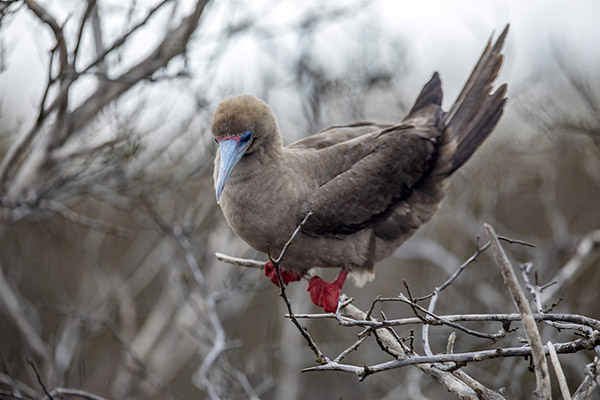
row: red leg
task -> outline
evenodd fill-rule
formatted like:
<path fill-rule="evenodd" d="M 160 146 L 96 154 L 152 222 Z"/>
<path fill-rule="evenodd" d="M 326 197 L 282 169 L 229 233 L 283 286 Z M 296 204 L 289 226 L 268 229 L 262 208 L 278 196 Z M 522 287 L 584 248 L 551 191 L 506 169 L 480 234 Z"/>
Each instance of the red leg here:
<path fill-rule="evenodd" d="M 298 274 L 288 270 L 284 270 L 280 268 L 280 273 L 283 283 L 287 286 L 291 282 L 300 280 L 304 275 L 304 273 Z M 264 274 L 278 287 L 280 286 L 277 277 L 276 271 L 271 261 L 267 261 L 264 266 Z"/>
<path fill-rule="evenodd" d="M 309 283 L 307 290 L 309 291 L 311 299 L 313 303 L 323 308 L 327 312 L 337 312 L 339 294 L 349 271 L 348 269 L 342 269 L 342 270 L 335 281 L 331 283 L 325 281 L 321 278 L 317 276 L 312 277 Z"/>

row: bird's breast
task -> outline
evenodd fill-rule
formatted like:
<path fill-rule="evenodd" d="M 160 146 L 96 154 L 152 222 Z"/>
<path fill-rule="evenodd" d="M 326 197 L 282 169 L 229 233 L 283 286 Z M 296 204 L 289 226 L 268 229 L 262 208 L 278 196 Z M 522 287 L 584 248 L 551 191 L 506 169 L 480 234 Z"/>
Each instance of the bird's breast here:
<path fill-rule="evenodd" d="M 267 167 L 259 171 L 255 170 L 250 172 L 242 170 L 232 173 L 222 194 L 220 203 L 224 216 L 235 234 L 259 251 L 266 252 L 268 247 L 271 252 L 281 248 L 291 235 L 296 226 L 299 207 L 306 195 L 301 184 L 291 177 L 285 168 L 271 168 Z"/>

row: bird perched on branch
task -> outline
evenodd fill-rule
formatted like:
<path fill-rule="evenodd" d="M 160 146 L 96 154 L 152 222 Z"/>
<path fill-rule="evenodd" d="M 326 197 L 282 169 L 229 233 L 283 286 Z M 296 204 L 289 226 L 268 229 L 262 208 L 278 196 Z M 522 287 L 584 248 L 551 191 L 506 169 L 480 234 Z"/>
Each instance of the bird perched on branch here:
<path fill-rule="evenodd" d="M 359 286 L 374 278 L 374 264 L 392 253 L 435 213 L 446 192 L 450 176 L 467 161 L 493 130 L 502 114 L 506 99 L 506 84 L 492 91 L 503 59 L 501 51 L 508 29 L 508 25 L 493 45 L 490 40 L 461 92 L 449 111 L 443 111 L 441 82 L 437 71 L 423 88 L 410 112 L 399 124 L 391 125 L 363 122 L 331 127 L 284 147 L 275 115 L 269 106 L 257 98 L 247 95 L 228 98 L 218 105 L 210 126 L 220 149 L 216 156 L 214 173 L 216 196 L 228 223 L 236 234 L 257 250 L 277 255 L 308 212 L 314 212 L 286 252 L 281 264 L 283 284 L 300 279 L 305 272 L 314 267 L 342 268 L 339 277 L 331 284 L 316 276 L 311 278 L 308 288 L 312 301 L 331 313 L 337 310 L 339 292 L 348 273 Z M 273 266 L 269 261 L 263 270 L 278 285 Z"/>

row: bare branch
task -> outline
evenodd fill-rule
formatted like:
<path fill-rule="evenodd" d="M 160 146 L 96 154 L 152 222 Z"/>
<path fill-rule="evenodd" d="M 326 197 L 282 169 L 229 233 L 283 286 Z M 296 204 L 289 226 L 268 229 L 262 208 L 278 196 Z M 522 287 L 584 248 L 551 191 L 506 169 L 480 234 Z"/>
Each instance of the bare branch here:
<path fill-rule="evenodd" d="M 545 303 L 552 299 L 564 288 L 569 286 L 581 273 L 586 265 L 588 265 L 588 259 L 591 254 L 599 249 L 600 249 L 600 230 L 596 230 L 587 234 L 581 241 L 577 248 L 576 252 L 573 256 L 558 272 L 550 281 L 558 283 L 542 291 L 542 302 Z"/>
<path fill-rule="evenodd" d="M 586 372 L 584 380 L 576 391 L 573 395 L 572 400 L 586 400 L 590 398 L 592 393 L 600 384 L 600 357 L 594 357 L 594 361 L 586 366 Z"/>
<path fill-rule="evenodd" d="M 333 361 L 333 362 L 338 363 L 340 363 L 344 357 L 345 357 L 353 351 L 354 351 L 368 338 L 367 334 L 360 336 L 358 340 L 353 344 L 338 355 Z"/>
<path fill-rule="evenodd" d="M 600 322 L 590 318 L 571 314 L 532 313 L 506 314 L 475 314 L 439 316 L 429 310 L 416 303 L 419 299 L 407 298 L 402 295 L 392 298 L 376 297 L 366 314 L 352 305 L 345 295 L 340 295 L 340 301 L 342 305 L 336 314 L 289 314 L 285 316 L 295 320 L 300 318 L 333 319 L 341 326 L 359 326 L 367 328 L 359 336 L 358 340 L 353 343 L 332 360 L 326 359 L 318 365 L 304 369 L 303 371 L 333 371 L 350 372 L 356 375 L 362 380 L 372 374 L 413 364 L 440 383 L 447 390 L 462 398 L 479 398 L 501 400 L 503 396 L 484 386 L 463 371 L 456 370 L 467 364 L 502 357 L 518 357 L 531 356 L 532 352 L 541 351 L 544 362 L 544 355 L 553 350 L 559 353 L 569 353 L 592 349 L 600 343 Z M 421 324 L 425 325 L 442 324 L 454 327 L 470 335 L 496 339 L 503 337 L 510 332 L 510 323 L 522 320 L 529 317 L 535 326 L 535 321 L 545 321 L 570 322 L 566 324 L 561 324 L 560 328 L 576 329 L 584 333 L 585 337 L 569 342 L 556 344 L 552 349 L 542 346 L 538 349 L 532 346 L 512 347 L 505 347 L 473 352 L 438 354 L 417 355 L 412 349 L 408 350 L 402 343 L 402 339 L 391 330 L 392 326 Z M 349 353 L 358 349 L 368 338 L 372 331 L 381 349 L 396 359 L 373 365 L 359 365 L 344 364 L 340 361 Z M 407 318 L 379 321 L 371 317 L 374 305 L 386 301 L 399 301 L 412 307 L 417 316 L 413 318 Z M 443 284 L 434 290 L 432 297 L 434 306 L 440 292 L 454 282 L 469 263 L 482 252 L 489 247 L 495 248 L 498 244 L 498 238 L 494 236 L 468 260 Z M 496 321 L 502 323 L 502 328 L 498 333 L 488 334 L 472 330 L 454 323 L 458 321 Z M 260 268 L 262 263 L 254 260 L 238 259 L 219 255 L 219 259 L 236 265 Z M 417 313 L 425 313 L 425 318 Z"/>
<path fill-rule="evenodd" d="M 53 396 L 70 396 L 77 397 L 89 400 L 108 400 L 101 396 L 83 390 L 67 388 L 57 387 L 59 388 L 55 388 L 41 400 L 48 400 L 54 398 Z"/>
<path fill-rule="evenodd" d="M 50 361 L 52 357 L 50 351 L 45 345 L 43 340 L 34 327 L 27 318 L 26 313 L 17 295 L 5 277 L 2 267 L 0 265 L 0 299 L 6 308 L 7 314 L 11 317 L 20 333 L 31 349 L 36 355 L 45 361 Z"/>
<path fill-rule="evenodd" d="M 550 286 L 541 287 L 531 282 L 529 275 L 533 265 L 530 261 L 529 263 L 520 264 L 519 267 L 521 270 L 524 283 L 526 288 L 529 290 L 536 305 L 537 311 L 539 313 L 545 313 L 546 311 L 542 304 L 541 298 L 541 294 L 544 289 Z M 560 323 L 552 321 L 543 321 L 548 325 L 554 327 L 558 329 L 574 329 L 589 333 L 589 327 L 584 325 L 577 325 Z"/>
<path fill-rule="evenodd" d="M 280 288 L 280 295 L 283 299 L 288 309 L 289 317 L 305 339 L 310 349 L 314 352 L 317 357 L 316 361 L 320 364 L 324 364 L 330 361 L 322 352 L 312 338 L 306 327 L 303 327 L 295 317 L 292 310 L 291 302 L 286 293 L 285 286 L 282 279 L 280 271 L 280 264 L 284 257 L 287 250 L 308 220 L 313 214 L 312 210 L 306 215 L 285 244 L 277 259 L 273 259 L 269 254 L 269 257 L 275 269 Z"/>
<path fill-rule="evenodd" d="M 47 116 L 57 110 L 56 118 L 51 135 L 41 148 L 37 157 L 29 157 L 21 167 L 21 173 L 26 172 L 26 176 L 34 175 L 45 162 L 48 150 L 61 146 L 72 135 L 77 132 L 93 118 L 107 105 L 141 81 L 150 77 L 159 69 L 165 67 L 172 58 L 184 53 L 188 42 L 197 25 L 208 0 L 198 1 L 192 13 L 184 18 L 177 27 L 169 31 L 150 55 L 124 73 L 109 85 L 102 85 L 76 108 L 70 113 L 67 108 L 71 84 L 76 80 L 78 74 L 70 74 L 71 68 L 68 62 L 68 54 L 61 28 L 51 16 L 34 0 L 27 0 L 26 4 L 40 19 L 49 25 L 55 34 L 59 51 L 60 65 L 60 89 L 53 102 L 44 110 L 42 105 L 39 118 L 26 134 L 13 144 L 0 164 L 0 189 L 5 188 L 10 170 L 15 166 L 20 157 L 40 131 Z M 10 186 L 11 194 L 18 195 L 29 183 L 16 178 L 16 183 Z M 106 55 L 121 44 L 115 43 L 82 72 L 87 72 L 90 68 L 103 60 Z M 165 0 L 149 12 L 148 18 L 169 0 Z M 145 20 L 131 30 L 136 29 L 148 20 Z M 48 85 L 53 83 L 51 78 Z"/>
<path fill-rule="evenodd" d="M 265 262 L 258 261 L 256 260 L 239 258 L 230 256 L 218 252 L 214 254 L 218 260 L 223 262 L 235 265 L 249 267 L 263 270 Z"/>
<path fill-rule="evenodd" d="M 24 397 L 23 397 L 17 393 L 15 393 L 3 390 L 0 390 L 0 395 L 5 396 L 8 398 L 18 400 L 29 400 L 28 398 Z"/>
<path fill-rule="evenodd" d="M 558 380 L 559 386 L 563 400 L 571 400 L 571 396 L 569 390 L 564 373 L 559 361 L 558 356 L 552 342 L 548 341 L 546 345 L 551 361 L 553 367 Z"/>
<path fill-rule="evenodd" d="M 460 266 L 450 277 L 447 281 L 442 284 L 439 288 L 436 288 L 436 290 L 442 291 L 452 284 L 460 275 L 465 268 L 476 260 L 480 254 L 486 251 L 490 245 L 489 241 L 481 247 L 478 246 L 476 250 L 473 255 L 462 264 Z M 507 242 L 511 244 L 517 244 L 529 247 L 535 247 L 535 244 L 520 240 L 506 237 L 507 236 L 497 235 L 498 239 Z M 414 299 L 416 302 L 428 299 L 435 295 L 435 290 L 428 295 Z"/>
<path fill-rule="evenodd" d="M 432 294 L 429 306 L 426 312 L 430 315 L 433 315 L 437 301 L 441 292 L 452 284 L 459 276 L 464 269 L 478 257 L 478 255 L 485 251 L 489 247 L 490 241 L 487 244 L 480 248 L 478 247 L 475 253 L 454 272 L 448 280 L 438 287 L 435 288 Z M 429 341 L 429 324 L 424 324 L 422 328 L 422 339 L 425 353 L 428 355 L 433 355 Z"/>
<path fill-rule="evenodd" d="M 151 9 L 150 9 L 146 15 L 142 20 L 132 27 L 124 34 L 113 42 L 113 44 L 99 54 L 98 54 L 96 58 L 81 71 L 82 74 L 88 71 L 106 58 L 106 56 L 124 44 L 130 36 L 147 23 L 157 11 L 158 11 L 166 4 L 173 0 L 163 0 Z"/>
<path fill-rule="evenodd" d="M 0 383 L 11 387 L 11 394 L 2 394 L 8 396 L 20 395 L 22 391 L 28 396 L 32 398 L 38 396 L 37 392 L 32 388 L 21 381 L 17 380 L 13 377 L 7 374 L 0 373 Z M 5 368 L 7 366 L 2 366 Z"/>
<path fill-rule="evenodd" d="M 542 343 L 539 331 L 537 328 L 535 320 L 532 315 L 528 302 L 518 282 L 512 266 L 499 242 L 494 230 L 490 225 L 484 223 L 484 227 L 489 238 L 496 263 L 500 267 L 504 281 L 512 296 L 514 302 L 521 315 L 523 325 L 532 348 L 532 354 L 534 362 L 536 379 L 536 391 L 538 396 L 543 399 L 551 399 L 551 393 L 550 378 L 547 364 L 542 347 Z"/>
<path fill-rule="evenodd" d="M 445 320 L 439 316 L 429 311 L 428 310 L 407 298 L 401 294 L 397 297 L 388 298 L 380 297 L 376 298 L 373 302 L 385 302 L 392 301 L 390 302 L 399 301 L 412 307 L 416 315 L 420 311 L 432 318 L 422 317 L 418 318 L 426 325 L 432 324 L 447 325 L 456 329 L 460 330 L 473 336 L 495 340 L 505 336 L 506 332 L 504 329 L 496 333 L 490 334 L 473 330 L 465 327 L 452 321 Z"/>
<path fill-rule="evenodd" d="M 85 12 L 81 19 L 79 26 L 76 43 L 75 47 L 73 51 L 72 60 L 72 65 L 75 67 L 83 34 L 85 24 L 91 13 L 93 8 L 97 8 L 96 4 L 96 0 L 88 0 Z M 41 110 L 43 110 L 44 103 L 42 102 Z"/>
<path fill-rule="evenodd" d="M 196 282 L 204 301 L 212 328 L 212 346 L 194 375 L 193 380 L 199 387 L 205 390 L 212 400 L 220 399 L 216 386 L 208 379 L 207 374 L 213 365 L 226 349 L 226 335 L 218 314 L 216 297 L 215 293 L 210 293 L 206 284 L 206 280 L 201 270 L 198 262 L 192 251 L 191 243 L 181 228 L 177 226 L 167 231 L 177 239 L 182 250 L 183 250 L 186 262 Z M 151 206 L 146 203 L 150 210 L 155 213 L 155 217 L 162 221 L 163 231 L 166 224 L 158 215 Z"/>
<path fill-rule="evenodd" d="M 316 371 L 333 370 L 356 373 L 360 377 L 365 377 L 371 374 L 412 365 L 443 363 L 452 362 L 462 364 L 483 361 L 503 357 L 523 357 L 532 355 L 532 346 L 524 346 L 522 347 L 500 348 L 493 350 L 487 350 L 472 352 L 468 352 L 453 354 L 440 354 L 432 356 L 414 356 L 363 367 L 359 367 L 350 365 L 329 363 L 329 364 L 310 367 L 302 371 Z M 562 354 L 574 353 L 585 349 L 589 350 L 600 344 L 600 332 L 596 332 L 593 337 L 579 339 L 569 342 L 553 344 L 557 353 Z M 548 350 L 547 346 L 542 346 L 542 354 L 548 354 Z"/>
<path fill-rule="evenodd" d="M 41 387 L 44 393 L 50 400 L 54 400 L 47 390 L 46 386 L 36 366 L 32 360 L 26 358 L 26 362 L 29 364 L 33 371 L 39 384 Z"/>
<path fill-rule="evenodd" d="M 321 319 L 335 319 L 338 324 L 347 327 L 354 326 L 376 328 L 380 328 L 411 325 L 419 325 L 424 323 L 423 319 L 414 317 L 410 318 L 392 319 L 383 321 L 369 320 L 356 320 L 328 313 L 321 314 L 296 314 L 296 318 Z M 537 313 L 539 314 L 531 314 L 536 321 L 572 322 L 574 326 L 569 329 L 576 329 L 581 331 L 586 334 L 591 334 L 595 330 L 600 331 L 600 321 L 584 316 L 571 314 Z M 493 322 L 508 323 L 521 321 L 521 314 L 466 314 L 444 315 L 437 315 L 441 320 L 455 322 Z"/>
<path fill-rule="evenodd" d="M 118 341 L 126 352 L 130 356 L 145 378 L 153 387 L 159 391 L 163 390 L 162 389 L 160 382 L 156 379 L 144 361 L 136 351 L 125 335 L 113 320 L 107 317 L 90 315 L 62 307 L 54 307 L 49 310 L 55 313 L 76 319 L 85 323 L 103 326 L 107 328 Z"/>
<path fill-rule="evenodd" d="M 72 69 L 68 57 L 68 51 L 62 27 L 60 27 L 54 18 L 42 7 L 34 0 L 25 0 L 26 5 L 37 17 L 51 28 L 55 37 L 59 55 L 59 73 L 58 78 L 60 82 L 60 91 L 66 94 L 61 96 L 58 105 L 58 110 L 52 131 L 53 141 L 60 140 L 67 135 L 67 127 L 68 93 L 68 88 L 70 84 L 65 74 Z"/>
<path fill-rule="evenodd" d="M 13 199 L 0 197 L 0 207 L 17 209 L 26 213 L 30 213 L 36 210 L 41 211 L 47 211 L 57 215 L 73 223 L 93 230 L 120 237 L 127 238 L 131 238 L 133 233 L 129 230 L 125 228 L 111 225 L 101 220 L 93 218 L 77 213 L 58 201 L 50 200 L 41 200 L 34 202 L 21 199 Z"/>
<path fill-rule="evenodd" d="M 91 13 L 91 23 L 93 34 L 94 43 L 95 51 L 98 58 L 104 51 L 103 35 L 99 12 L 98 11 L 98 6 L 93 6 Z M 103 74 L 107 74 L 108 71 L 105 57 L 98 64 L 98 71 Z M 95 2 L 95 0 L 88 0 L 91 2 Z"/>
<path fill-rule="evenodd" d="M 413 318 L 391 319 L 383 321 L 372 320 L 368 319 L 364 320 L 356 320 L 347 318 L 342 315 L 338 315 L 331 313 L 323 313 L 321 314 L 295 314 L 295 318 L 324 319 L 335 319 L 340 325 L 347 326 L 356 326 L 376 328 L 421 324 L 424 322 L 422 318 Z M 546 321 L 572 323 L 572 326 L 563 329 L 573 329 L 580 330 L 584 333 L 591 334 L 594 329 L 600 331 L 600 321 L 585 316 L 574 314 L 548 313 L 536 313 L 531 315 L 537 322 Z M 466 314 L 436 315 L 440 320 L 452 322 L 493 322 L 508 323 L 521 321 L 521 314 Z M 257 260 L 233 257 L 219 253 L 215 253 L 216 258 L 221 261 L 240 266 L 259 269 L 263 268 L 265 262 Z M 373 303 L 385 300 L 406 302 L 397 297 L 393 298 L 389 298 L 377 297 Z"/>
<path fill-rule="evenodd" d="M 125 238 L 132 238 L 132 233 L 130 230 L 120 227 L 110 225 L 103 221 L 80 214 L 73 211 L 59 202 L 51 200 L 41 200 L 37 207 L 41 210 L 47 210 L 59 215 L 71 222 L 100 232 Z"/>
<path fill-rule="evenodd" d="M 421 364 L 416 367 L 441 384 L 445 389 L 463 399 L 477 399 L 476 393 L 463 382 L 450 373 L 438 370 L 427 364 Z M 386 329 L 377 329 L 374 332 L 380 343 L 390 351 L 402 360 L 407 359 L 405 350 L 396 339 L 394 335 Z M 341 309 L 341 313 L 344 317 L 357 320 L 363 320 L 367 317 L 366 313 L 351 304 L 349 304 Z M 370 374 L 374 372 L 370 367 L 344 366 L 344 371 L 357 374 L 361 380 L 365 378 Z M 343 364 L 330 362 L 324 365 L 313 367 L 314 368 L 324 368 L 328 366 L 333 367 L 342 366 Z M 311 369 L 306 369 L 302 371 L 307 371 Z"/>
<path fill-rule="evenodd" d="M 176 56 L 184 53 L 189 39 L 196 28 L 205 6 L 209 0 L 200 0 L 191 14 L 182 20 L 180 24 L 165 35 L 164 39 L 148 57 L 122 74 L 122 76 L 132 77 L 136 77 L 138 81 L 150 76 L 157 70 L 167 65 L 170 60 Z M 69 127 L 71 132 L 78 131 L 106 105 L 133 87 L 138 82 L 130 82 L 126 83 L 114 83 L 104 90 L 97 91 L 91 95 L 78 107 L 71 114 L 69 120 Z M 111 51 L 112 47 L 107 50 Z"/>

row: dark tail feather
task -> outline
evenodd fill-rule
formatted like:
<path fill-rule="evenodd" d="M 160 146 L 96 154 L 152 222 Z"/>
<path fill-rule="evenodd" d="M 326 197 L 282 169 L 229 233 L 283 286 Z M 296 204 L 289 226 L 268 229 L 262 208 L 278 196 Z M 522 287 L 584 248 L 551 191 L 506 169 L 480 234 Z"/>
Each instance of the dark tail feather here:
<path fill-rule="evenodd" d="M 493 46 L 490 39 L 483 53 L 461 92 L 449 112 L 445 116 L 441 128 L 446 138 L 455 141 L 456 149 L 452 157 L 452 164 L 447 173 L 451 174 L 464 164 L 491 133 L 503 112 L 507 87 L 505 83 L 492 93 L 493 84 L 499 72 L 503 58 L 501 51 L 510 25 L 507 25 Z"/>
<path fill-rule="evenodd" d="M 434 104 L 438 106 L 442 106 L 441 105 L 443 94 L 441 86 L 441 81 L 438 72 L 435 72 L 431 78 L 428 82 L 423 88 L 416 101 L 409 113 L 407 117 L 408 118 L 417 111 L 422 108 L 431 104 Z"/>

